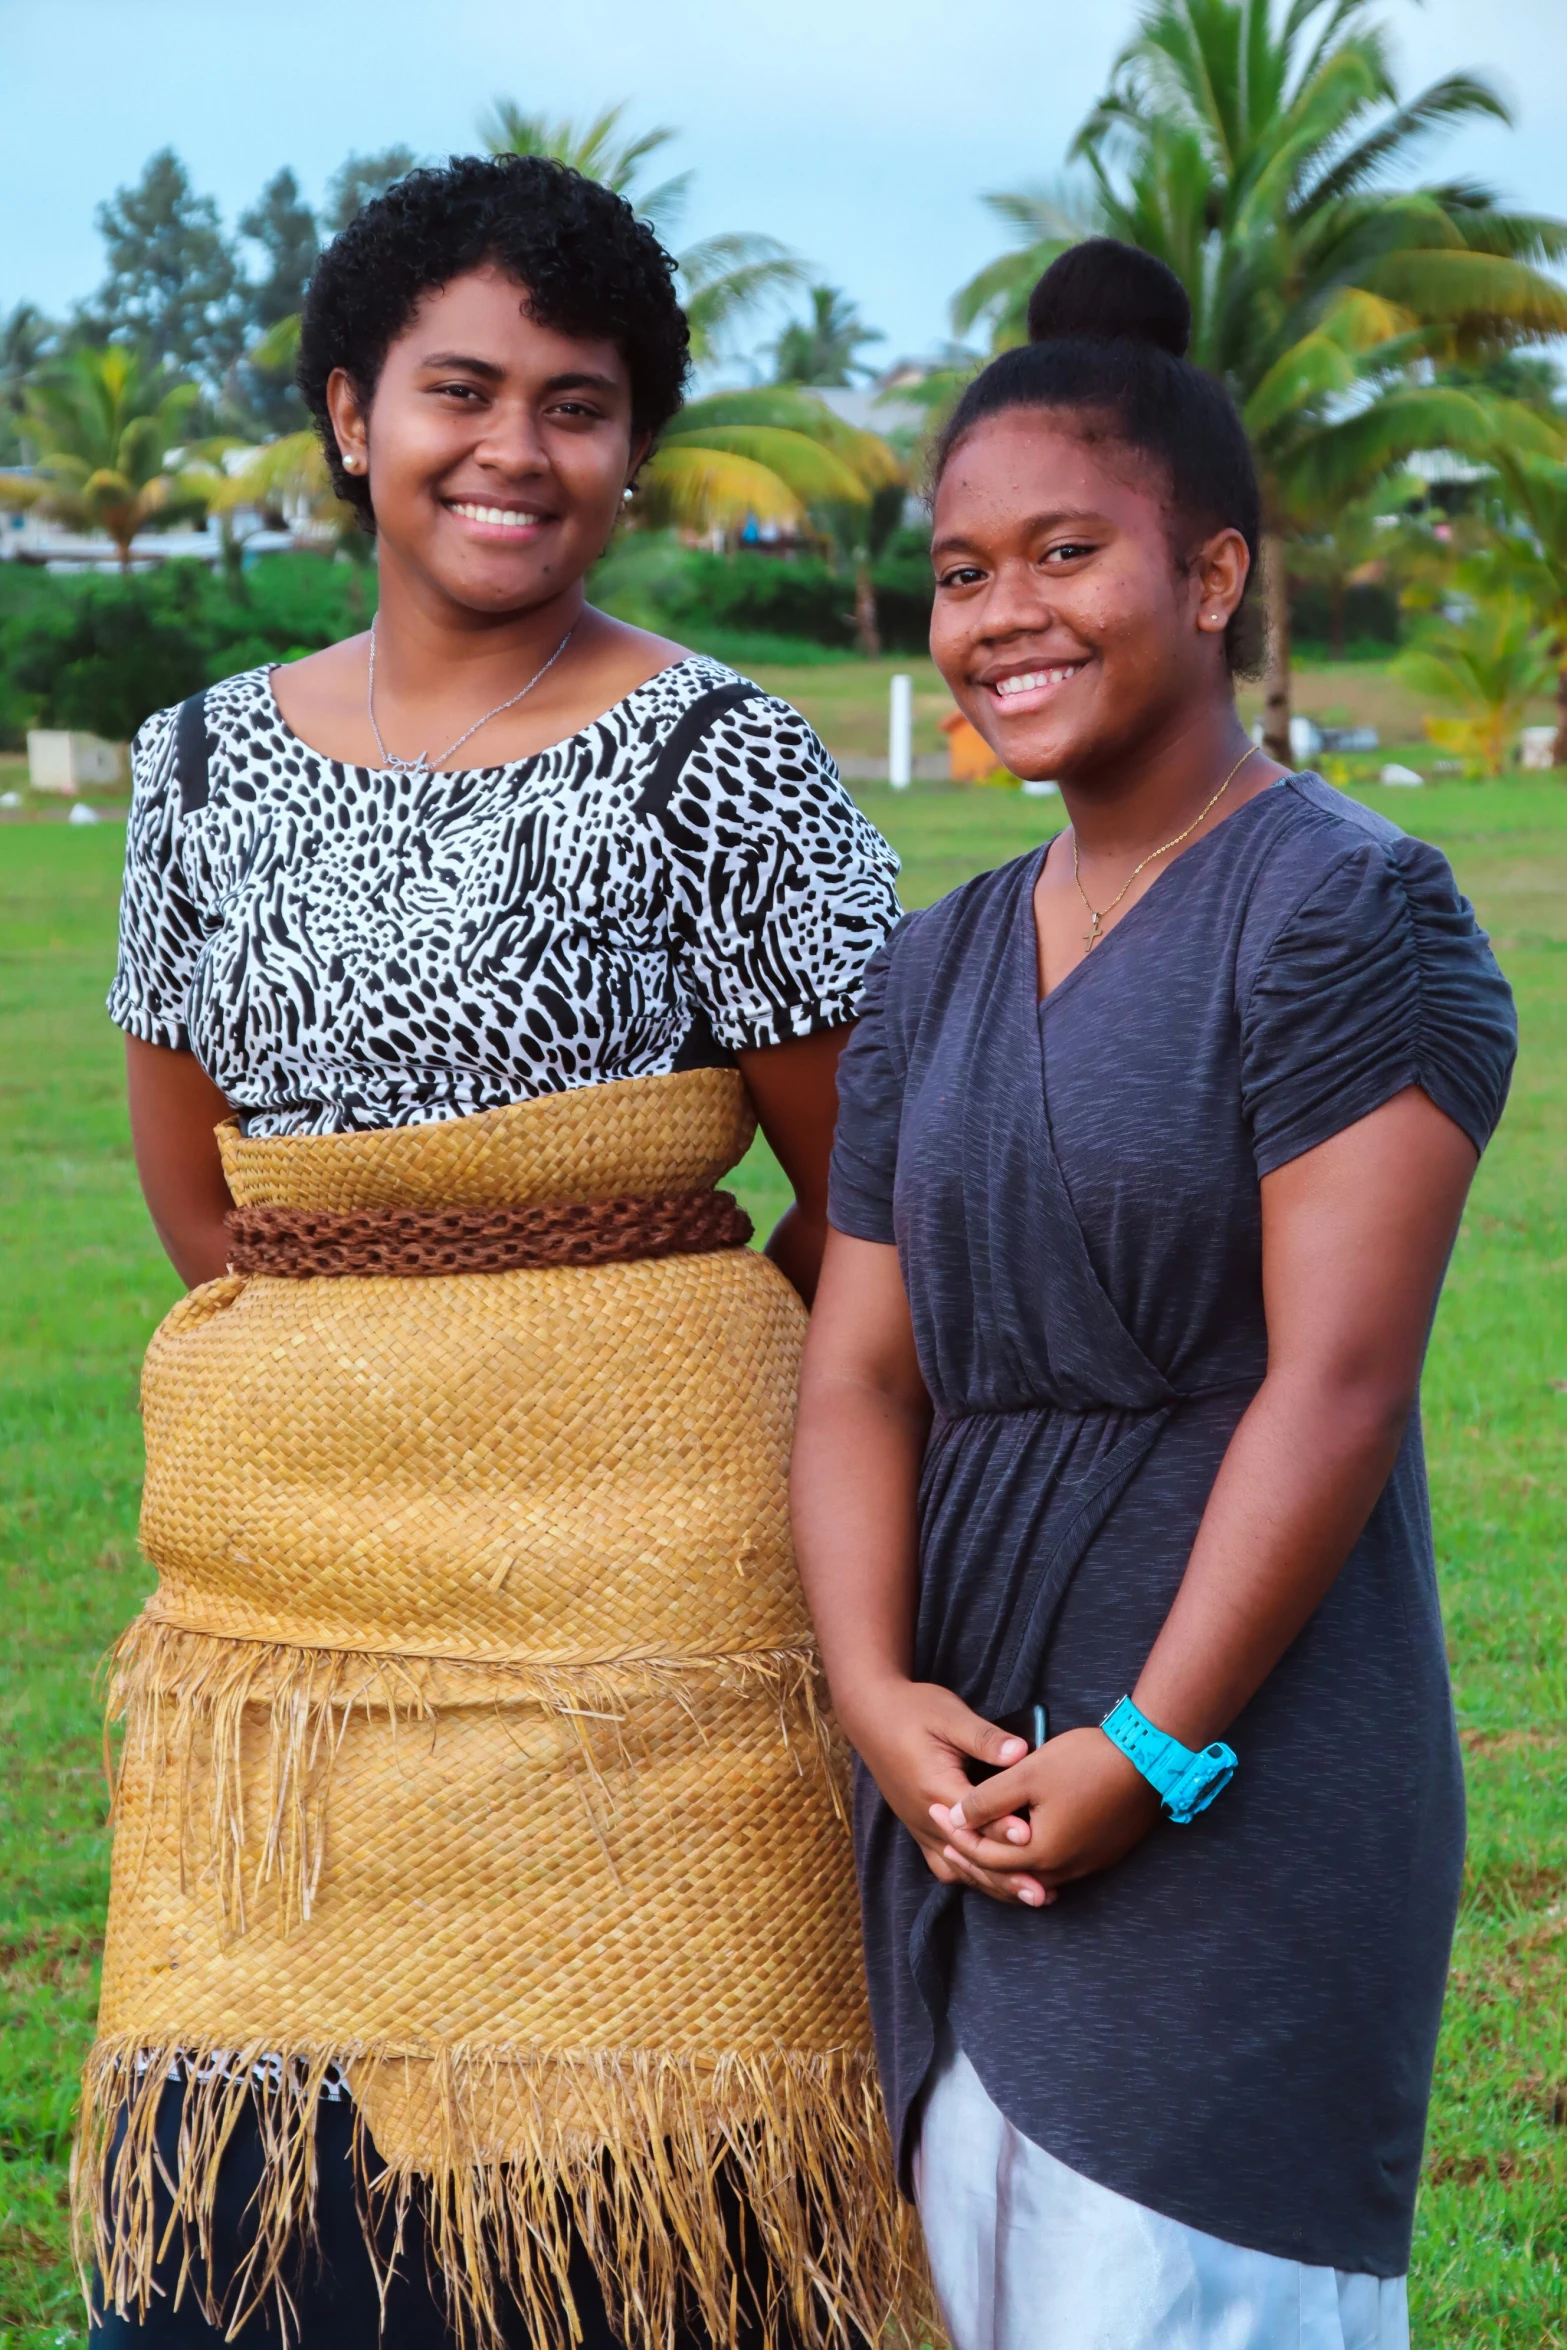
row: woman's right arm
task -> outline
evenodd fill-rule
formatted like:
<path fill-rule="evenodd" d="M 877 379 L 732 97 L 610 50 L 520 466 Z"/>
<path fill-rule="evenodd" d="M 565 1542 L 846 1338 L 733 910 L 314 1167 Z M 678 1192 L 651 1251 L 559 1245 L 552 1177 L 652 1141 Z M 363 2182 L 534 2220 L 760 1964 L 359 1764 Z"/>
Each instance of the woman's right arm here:
<path fill-rule="evenodd" d="M 930 1806 L 957 1802 L 971 1787 L 963 1765 L 968 1756 L 1002 1767 L 1023 1758 L 1025 1743 L 985 1722 L 950 1691 L 912 1678 L 916 1592 L 918 1479 L 932 1412 L 922 1377 L 896 1248 L 830 1231 L 805 1349 L 791 1476 L 791 1505 L 798 1562 L 838 1720 L 891 1807 L 919 1844 L 934 1875 L 949 1882 L 961 1875 L 945 1860 Z"/>
<path fill-rule="evenodd" d="M 127 1081 L 132 1140 L 141 1187 L 160 1240 L 179 1274 L 191 1288 L 227 1271 L 229 1240 L 224 1220 L 232 1202 L 223 1173 L 214 1130 L 231 1112 L 227 1101 L 192 1053 L 126 1037 Z"/>

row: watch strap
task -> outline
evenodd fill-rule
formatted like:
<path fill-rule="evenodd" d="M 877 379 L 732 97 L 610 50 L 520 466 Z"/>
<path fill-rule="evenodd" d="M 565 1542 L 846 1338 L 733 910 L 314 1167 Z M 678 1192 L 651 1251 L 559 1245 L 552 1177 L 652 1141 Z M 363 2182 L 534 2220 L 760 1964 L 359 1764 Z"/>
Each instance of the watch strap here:
<path fill-rule="evenodd" d="M 1194 1751 L 1157 1728 L 1126 1695 L 1105 1715 L 1100 1726 L 1158 1794 L 1167 1816 L 1176 1824 L 1187 1825 L 1229 1784 L 1237 1766 L 1236 1754 L 1220 1740 Z"/>

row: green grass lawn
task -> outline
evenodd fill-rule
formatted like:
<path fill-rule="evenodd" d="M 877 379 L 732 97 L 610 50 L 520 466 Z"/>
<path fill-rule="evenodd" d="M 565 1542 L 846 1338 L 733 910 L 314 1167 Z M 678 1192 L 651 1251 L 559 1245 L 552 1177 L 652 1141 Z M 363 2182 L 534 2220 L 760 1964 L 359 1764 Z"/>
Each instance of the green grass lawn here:
<path fill-rule="evenodd" d="M 1442 2051 L 1413 2277 L 1417 2341 L 1450 2349 L 1567 2347 L 1567 1652 L 1562 1621 L 1567 1455 L 1567 788 L 1548 782 L 1368 794 L 1449 851 L 1519 990 L 1525 1048 L 1508 1120 L 1481 1173 L 1442 1309 L 1425 1391 L 1437 1534 L 1472 1797 L 1469 1882 Z M 103 1016 L 123 834 L 116 828 L 9 823 L 0 829 L 0 1551 L 7 1628 L 0 1765 L 0 1934 L 4 1972 L 0 2130 L 5 2165 L 0 2256 L 0 2350 L 36 2350 L 80 2339 L 80 2313 L 66 2259 L 63 2188 L 76 2071 L 90 2034 L 107 1867 L 95 1664 L 151 1582 L 134 1544 L 138 1478 L 137 1367 L 149 1330 L 177 1293 L 136 1191 L 121 1099 L 119 1041 Z M 1053 805 L 1002 792 L 864 789 L 862 801 L 904 854 L 906 902 L 917 904 L 1026 847 L 1057 819 Z M 800 676 L 867 730 L 885 687 L 862 677 L 857 705 L 834 667 Z M 755 1150 L 740 1185 L 759 1222 L 782 1205 L 776 1169 Z"/>

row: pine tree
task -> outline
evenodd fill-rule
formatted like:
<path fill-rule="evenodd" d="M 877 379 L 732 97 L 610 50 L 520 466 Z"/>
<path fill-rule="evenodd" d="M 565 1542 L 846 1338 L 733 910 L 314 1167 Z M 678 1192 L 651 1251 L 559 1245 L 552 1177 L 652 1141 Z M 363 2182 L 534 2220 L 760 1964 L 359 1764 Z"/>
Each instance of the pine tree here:
<path fill-rule="evenodd" d="M 243 283 L 234 249 L 225 237 L 214 201 L 193 191 L 185 167 L 170 147 L 151 157 L 138 183 L 124 188 L 98 209 L 97 224 L 107 247 L 108 276 L 83 319 L 88 328 L 137 344 L 153 362 L 193 372 L 215 385 L 244 343 Z"/>
<path fill-rule="evenodd" d="M 395 145 L 375 155 L 350 154 L 330 181 L 322 220 L 331 235 L 340 232 L 366 204 L 417 167 L 418 159 L 410 147 Z"/>
<path fill-rule="evenodd" d="M 239 232 L 262 248 L 268 263 L 267 275 L 250 289 L 250 312 L 253 325 L 263 332 L 302 308 L 304 291 L 320 249 L 315 215 L 302 198 L 294 171 L 285 167 L 264 188 L 256 204 L 239 218 Z"/>

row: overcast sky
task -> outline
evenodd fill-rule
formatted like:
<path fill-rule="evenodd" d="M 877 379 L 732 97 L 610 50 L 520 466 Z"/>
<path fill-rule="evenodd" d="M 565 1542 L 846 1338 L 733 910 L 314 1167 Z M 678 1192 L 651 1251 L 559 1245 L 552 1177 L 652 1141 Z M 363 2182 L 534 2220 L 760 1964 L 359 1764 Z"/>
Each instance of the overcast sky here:
<path fill-rule="evenodd" d="M 159 147 L 171 143 L 231 222 L 281 164 L 291 164 L 313 201 L 345 153 L 403 142 L 431 156 L 475 147 L 478 114 L 501 93 L 529 108 L 576 115 L 622 97 L 637 128 L 666 123 L 682 132 L 667 168 L 693 167 L 696 185 L 678 242 L 722 229 L 765 229 L 795 247 L 886 331 L 885 356 L 926 352 L 946 335 L 949 294 L 1002 243 L 979 200 L 984 191 L 1051 175 L 1137 14 L 1131 0 L 728 0 L 205 0 L 0 0 L 0 309 L 26 297 L 57 311 L 91 291 L 103 273 L 94 209 Z M 1522 205 L 1567 215 L 1567 0 L 1386 0 L 1408 85 L 1460 66 L 1490 70 L 1517 107 L 1517 131 L 1480 130 L 1432 149 L 1432 163 L 1487 175 Z"/>

